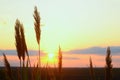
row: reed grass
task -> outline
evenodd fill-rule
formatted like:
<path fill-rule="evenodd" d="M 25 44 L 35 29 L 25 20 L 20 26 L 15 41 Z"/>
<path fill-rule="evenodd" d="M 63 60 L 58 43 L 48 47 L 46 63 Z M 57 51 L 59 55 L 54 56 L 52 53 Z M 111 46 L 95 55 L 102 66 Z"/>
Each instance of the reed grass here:
<path fill-rule="evenodd" d="M 43 68 L 40 69 L 39 65 L 38 67 L 38 62 L 35 66 L 35 63 L 31 70 L 31 80 L 42 80 L 40 73 L 40 70 Z"/>
<path fill-rule="evenodd" d="M 41 76 L 40 73 L 41 69 L 40 68 L 40 63 L 42 62 L 39 62 L 40 60 L 40 37 L 41 33 L 40 24 L 40 18 L 39 14 L 37 10 L 37 7 L 35 7 L 34 15 L 33 15 L 35 20 L 35 24 L 34 22 L 36 35 L 37 42 L 39 46 L 39 58 L 38 64 L 36 66 L 35 65 L 31 71 L 29 71 L 29 69 L 28 65 L 29 63 L 31 67 L 31 65 L 30 60 L 27 48 L 27 45 L 25 40 L 24 29 L 23 24 L 17 19 L 16 18 L 15 27 L 15 44 L 17 52 L 17 55 L 20 61 L 20 68 L 17 68 L 17 72 L 16 76 L 19 78 L 16 80 L 41 80 Z M 7 76 L 9 77 L 9 80 L 13 80 L 12 77 L 13 76 L 10 65 L 7 59 L 5 54 L 3 54 L 4 58 L 4 61 L 6 69 Z M 50 67 L 47 65 L 45 68 L 46 72 L 47 70 L 46 74 L 47 78 L 45 79 L 50 80 L 56 80 L 55 73 L 51 71 L 53 70 L 50 71 Z M 62 54 L 60 46 L 59 48 L 59 72 L 61 76 L 62 74 L 61 75 L 62 70 Z M 28 56 L 27 61 L 25 66 L 25 59 L 26 55 Z M 28 77 L 31 76 L 31 78 Z M 23 62 L 23 67 L 22 65 Z"/>
<path fill-rule="evenodd" d="M 15 37 L 16 43 L 15 43 L 18 57 L 20 61 L 20 68 L 21 66 L 21 60 L 22 56 L 21 47 L 21 39 L 20 28 L 21 24 L 19 20 L 17 19 L 15 23 Z"/>
<path fill-rule="evenodd" d="M 38 58 L 39 68 L 41 66 L 40 53 L 40 40 L 41 34 L 41 30 L 40 26 L 41 28 L 40 23 L 40 17 L 39 13 L 37 9 L 37 7 L 35 7 L 34 10 L 34 15 L 33 15 L 35 22 L 34 23 L 34 27 L 36 35 L 36 39 L 38 44 L 38 48 L 39 52 L 38 50 L 39 54 L 39 60 Z"/>
<path fill-rule="evenodd" d="M 58 57 L 58 69 L 59 75 L 59 79 L 62 80 L 62 54 L 61 47 L 59 45 Z"/>
<path fill-rule="evenodd" d="M 95 75 L 92 62 L 91 56 L 89 60 L 90 64 L 90 74 L 91 80 L 95 80 Z"/>
<path fill-rule="evenodd" d="M 109 46 L 107 49 L 106 59 L 104 60 L 106 60 L 105 73 L 105 80 L 112 80 L 112 63 L 111 65 L 112 61 L 111 56 L 111 51 Z"/>
<path fill-rule="evenodd" d="M 40 18 L 39 13 L 37 9 L 37 7 L 35 7 L 34 10 L 34 15 L 33 15 L 35 20 L 34 25 L 34 27 L 36 35 L 37 43 L 40 44 L 40 37 L 41 33 L 40 24 Z"/>
<path fill-rule="evenodd" d="M 35 7 L 34 10 L 34 14 L 33 16 L 35 21 L 34 23 L 34 27 L 36 35 L 36 39 L 38 44 L 39 52 L 39 59 L 37 65 L 34 66 L 33 69 L 31 69 L 30 73 L 31 79 L 29 77 L 29 72 L 28 68 L 29 69 L 28 65 L 29 63 L 31 67 L 31 64 L 28 52 L 27 45 L 25 40 L 24 29 L 23 24 L 17 19 L 16 18 L 15 27 L 15 44 L 17 52 L 17 55 L 20 61 L 20 68 L 22 69 L 17 69 L 17 75 L 18 79 L 17 80 L 41 80 L 41 68 L 40 70 L 41 66 L 40 52 L 40 48 L 41 30 L 40 21 L 40 17 L 39 13 L 37 9 L 37 7 Z M 105 80 L 112 80 L 112 66 L 111 62 L 112 64 L 111 54 L 110 47 L 108 47 L 107 50 L 106 60 L 105 73 Z M 5 54 L 3 54 L 4 60 L 4 62 L 6 74 L 8 78 L 8 80 L 13 80 L 13 76 L 11 68 L 9 63 Z M 59 78 L 57 79 L 62 80 L 62 66 L 63 68 L 62 60 L 63 56 L 62 55 L 61 47 L 59 45 L 58 56 L 58 70 Z M 44 79 L 49 80 L 57 80 L 55 76 L 55 71 L 53 72 L 51 71 L 49 65 L 48 67 L 48 63 L 44 68 L 46 71 L 46 78 Z M 91 80 L 95 80 L 95 75 L 93 67 L 93 65 L 91 57 L 90 57 L 89 61 L 90 65 L 90 68 Z M 26 54 L 28 58 L 27 61 L 26 66 L 25 63 L 25 56 Z M 23 59 L 23 66 L 21 66 L 22 61 Z"/>
<path fill-rule="evenodd" d="M 18 67 L 17 70 L 17 76 L 18 80 L 22 80 L 21 77 L 20 69 Z"/>
<path fill-rule="evenodd" d="M 24 80 L 28 78 L 27 75 L 28 77 L 27 71 L 28 73 L 28 60 L 31 67 L 31 65 L 30 60 L 28 52 L 26 43 L 25 39 L 24 30 L 23 24 L 17 19 L 15 25 L 15 34 L 16 48 L 17 52 L 19 60 L 20 60 L 20 69 L 21 67 L 20 74 L 22 74 L 17 76 L 19 77 L 20 76 L 22 80 Z M 28 58 L 27 61 L 26 66 L 25 63 L 25 56 L 26 54 Z M 22 68 L 21 61 L 23 63 L 23 67 Z"/>
<path fill-rule="evenodd" d="M 25 53 L 27 55 L 29 62 L 29 63 L 31 67 L 30 60 L 28 52 L 26 43 L 25 39 L 24 30 L 23 23 L 22 25 L 18 19 L 17 18 L 15 25 L 15 35 L 16 45 L 15 43 L 17 51 L 17 52 L 20 62 L 20 68 L 21 66 L 21 58 L 23 61 L 23 66 L 25 66 Z"/>
<path fill-rule="evenodd" d="M 21 40 L 21 50 L 23 62 L 23 68 L 25 65 L 25 58 L 26 46 L 24 34 L 24 31 L 23 24 L 21 24 L 20 27 Z"/>
<path fill-rule="evenodd" d="M 8 80 L 13 80 L 12 73 L 12 71 L 9 63 L 5 54 L 3 53 L 4 60 L 5 70 L 6 76 Z"/>
<path fill-rule="evenodd" d="M 25 52 L 27 56 L 28 57 L 27 61 L 29 62 L 30 68 L 31 66 L 30 60 L 29 56 L 26 43 L 24 32 L 24 28 L 22 23 L 20 29 L 21 33 L 21 37 L 22 47 L 23 57 L 24 59 L 22 60 L 25 60 Z"/>

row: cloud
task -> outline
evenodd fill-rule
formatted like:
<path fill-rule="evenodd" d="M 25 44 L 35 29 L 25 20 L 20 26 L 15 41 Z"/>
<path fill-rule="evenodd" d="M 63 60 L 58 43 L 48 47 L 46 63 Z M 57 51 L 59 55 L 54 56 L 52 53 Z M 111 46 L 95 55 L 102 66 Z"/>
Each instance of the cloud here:
<path fill-rule="evenodd" d="M 65 53 L 64 51 L 63 54 L 63 66 L 66 67 L 87 67 L 88 64 L 89 66 L 89 58 L 91 55 L 93 63 L 93 64 L 97 66 L 98 67 L 104 67 L 105 65 L 105 59 L 106 51 L 106 47 L 92 47 L 90 48 L 83 49 L 73 50 L 69 51 Z M 17 53 L 16 50 L 0 50 L 0 66 L 4 66 L 3 58 L 2 54 L 3 52 L 7 55 L 7 59 L 9 60 L 11 66 L 19 66 L 19 60 L 17 56 L 16 57 Z M 112 62 L 113 66 L 116 67 L 120 67 L 119 63 L 120 59 L 120 46 L 111 46 Z M 32 65 L 34 65 L 35 62 L 36 64 L 37 59 L 38 51 L 34 50 L 29 50 L 29 54 L 31 55 L 30 57 Z M 44 59 L 43 62 L 43 64 L 45 64 L 47 63 L 44 63 Z M 43 52 L 42 53 L 44 56 Z"/>
<path fill-rule="evenodd" d="M 0 56 L 2 56 L 4 52 L 6 55 L 11 55 L 16 56 L 17 55 L 17 51 L 15 50 L 0 50 Z M 29 50 L 28 52 L 30 56 L 38 55 L 38 51 L 34 50 Z M 41 50 L 41 56 L 44 55 L 44 54 Z"/>
<path fill-rule="evenodd" d="M 98 47 L 92 47 L 84 49 L 83 49 L 72 50 L 65 53 L 69 53 L 80 54 L 97 54 L 101 55 L 106 54 L 106 49 L 108 48 L 104 47 L 100 47 L 96 46 Z M 111 54 L 114 55 L 120 54 L 120 46 L 112 46 L 110 47 L 111 51 Z"/>
<path fill-rule="evenodd" d="M 64 60 L 79 60 L 81 58 L 71 57 L 63 57 Z"/>

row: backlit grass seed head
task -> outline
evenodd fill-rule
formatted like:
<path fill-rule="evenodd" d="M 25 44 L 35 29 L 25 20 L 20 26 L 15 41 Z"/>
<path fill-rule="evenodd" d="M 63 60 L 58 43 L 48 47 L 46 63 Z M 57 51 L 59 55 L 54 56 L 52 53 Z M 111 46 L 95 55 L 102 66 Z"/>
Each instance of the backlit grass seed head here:
<path fill-rule="evenodd" d="M 34 27 L 36 35 L 37 42 L 39 45 L 40 41 L 41 30 L 40 27 L 40 18 L 39 13 L 37 9 L 37 7 L 35 7 L 34 10 L 34 16 L 33 14 L 35 22 L 34 23 Z"/>

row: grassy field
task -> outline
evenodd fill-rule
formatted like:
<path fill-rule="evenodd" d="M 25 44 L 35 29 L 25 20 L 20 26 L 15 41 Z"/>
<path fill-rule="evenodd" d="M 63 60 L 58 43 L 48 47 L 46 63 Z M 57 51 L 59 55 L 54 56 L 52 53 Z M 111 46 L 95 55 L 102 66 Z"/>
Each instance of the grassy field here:
<path fill-rule="evenodd" d="M 63 68 L 62 75 L 62 80 L 90 80 L 90 72 L 89 74 L 90 71 L 89 70 L 91 69 L 87 68 Z M 95 73 L 95 79 L 98 80 L 104 80 L 105 76 L 105 72 L 104 68 L 96 68 L 94 69 Z M 112 71 L 112 80 L 119 80 L 120 78 L 119 73 L 120 75 L 120 69 L 118 68 L 114 68 Z M 7 80 L 5 75 L 4 68 L 5 67 L 1 67 L 0 70 L 0 80 Z M 58 78 L 57 69 L 53 68 L 50 68 L 49 71 L 54 72 L 49 74 L 52 74 L 56 75 L 56 79 L 59 80 Z M 42 69 L 41 74 L 41 76 L 42 80 L 46 80 L 46 76 L 47 77 L 45 73 L 46 71 L 46 69 Z M 14 76 L 14 80 L 15 78 L 18 79 L 16 77 L 17 73 L 17 69 L 19 69 L 15 67 L 13 68 L 12 69 L 13 74 Z M 29 69 L 32 70 L 32 69 L 33 68 Z M 31 78 L 31 76 L 28 77 Z M 52 75 L 50 76 L 53 77 Z"/>

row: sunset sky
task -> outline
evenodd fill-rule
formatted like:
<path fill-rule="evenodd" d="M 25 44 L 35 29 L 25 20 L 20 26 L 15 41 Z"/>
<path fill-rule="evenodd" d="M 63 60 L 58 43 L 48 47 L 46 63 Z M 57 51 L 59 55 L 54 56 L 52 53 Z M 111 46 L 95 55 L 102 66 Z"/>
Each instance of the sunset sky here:
<path fill-rule="evenodd" d="M 0 0 L 0 51 L 1 49 L 0 55 L 5 50 L 14 50 L 16 49 L 15 45 L 15 41 L 14 34 L 15 33 L 14 28 L 15 22 L 17 18 L 23 23 L 25 29 L 25 33 L 27 45 L 29 50 L 37 50 L 38 48 L 35 35 L 34 26 L 34 20 L 33 15 L 34 11 L 34 7 L 37 6 L 39 12 L 40 12 L 42 29 L 41 42 L 41 51 L 45 53 L 57 53 L 58 47 L 60 45 L 62 49 L 64 57 L 63 62 L 64 66 L 76 67 L 83 66 L 87 66 L 89 65 L 89 61 L 88 61 L 90 56 L 91 56 L 96 58 L 93 58 L 95 62 L 93 63 L 97 66 L 105 66 L 105 64 L 104 60 L 107 46 L 111 46 L 114 53 L 117 51 L 117 54 L 113 54 L 113 59 L 114 63 L 113 64 L 118 67 L 120 63 L 119 64 L 120 58 L 120 28 L 120 0 L 9 0 Z M 99 49 L 95 53 L 91 53 L 81 52 L 81 50 L 94 50 Z M 68 62 L 72 62 L 75 64 L 68 64 Z M 101 47 L 103 51 L 100 53 Z M 2 59 L 1 55 L 0 56 L 0 60 L 3 60 Z M 11 60 L 10 56 L 8 56 Z M 75 51 L 78 50 L 78 52 Z"/>

